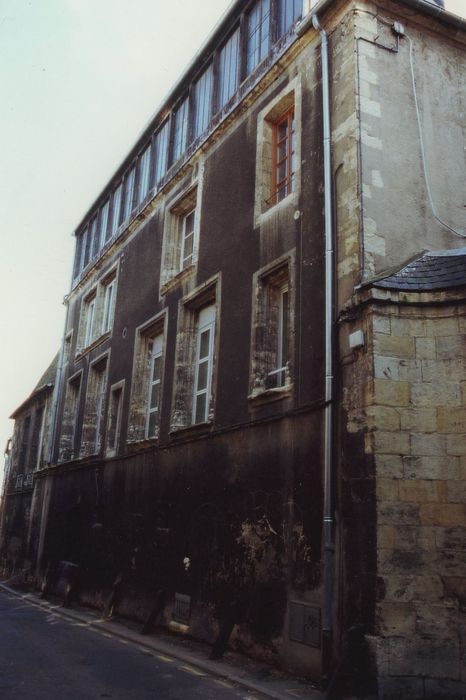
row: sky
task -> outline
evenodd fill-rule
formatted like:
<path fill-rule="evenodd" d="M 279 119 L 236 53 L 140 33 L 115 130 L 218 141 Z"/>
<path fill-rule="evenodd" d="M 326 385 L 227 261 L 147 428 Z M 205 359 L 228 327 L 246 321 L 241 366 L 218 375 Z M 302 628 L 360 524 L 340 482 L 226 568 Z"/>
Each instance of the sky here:
<path fill-rule="evenodd" d="M 7 418 L 30 393 L 60 347 L 65 317 L 62 299 L 69 290 L 74 247 L 74 229 L 138 137 L 148 121 L 223 14 L 232 0 L 131 0 L 10 0 L 0 0 L 0 427 L 0 477 L 3 464 L 3 450 L 14 426 Z M 446 9 L 466 17 L 466 0 L 446 0 Z"/>

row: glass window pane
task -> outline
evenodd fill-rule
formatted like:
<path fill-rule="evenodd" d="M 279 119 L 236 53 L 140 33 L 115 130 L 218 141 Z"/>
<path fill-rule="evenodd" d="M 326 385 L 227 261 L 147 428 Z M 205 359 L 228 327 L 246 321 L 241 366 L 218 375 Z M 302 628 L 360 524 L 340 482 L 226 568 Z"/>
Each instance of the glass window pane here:
<path fill-rule="evenodd" d="M 149 144 L 141 156 L 139 164 L 139 203 L 145 198 L 149 189 L 150 159 L 151 153 L 151 145 Z"/>
<path fill-rule="evenodd" d="M 160 389 L 160 383 L 156 383 L 152 385 L 151 391 L 150 408 L 153 409 L 158 409 L 159 405 Z"/>
<path fill-rule="evenodd" d="M 212 66 L 210 66 L 203 74 L 199 80 L 194 84 L 194 138 L 196 138 L 204 132 L 207 128 L 211 118 L 212 86 Z"/>
<path fill-rule="evenodd" d="M 268 53 L 269 49 L 270 7 L 270 0 L 258 0 L 258 1 L 248 15 L 247 44 L 247 67 L 248 73 L 252 72 Z"/>
<path fill-rule="evenodd" d="M 154 358 L 153 369 L 153 381 L 160 381 L 161 375 L 161 356 L 159 356 Z"/>
<path fill-rule="evenodd" d="M 165 174 L 167 169 L 167 164 L 169 123 L 167 121 L 157 134 L 156 139 L 156 159 L 155 180 L 156 184 L 160 181 Z"/>
<path fill-rule="evenodd" d="M 158 416 L 157 412 L 153 411 L 155 412 L 150 413 L 149 418 L 147 432 L 147 437 L 154 437 L 156 434 L 157 420 Z"/>
<path fill-rule="evenodd" d="M 208 371 L 208 360 L 207 360 L 199 364 L 198 373 L 198 381 L 197 390 L 200 391 L 207 389 Z"/>
<path fill-rule="evenodd" d="M 236 30 L 222 49 L 219 56 L 219 103 L 218 107 L 222 108 L 228 101 L 236 91 L 238 86 L 239 66 L 239 30 Z"/>
<path fill-rule="evenodd" d="M 200 342 L 199 358 L 200 360 L 204 358 L 208 357 L 209 353 L 210 339 L 210 329 L 204 330 L 201 335 Z"/>
<path fill-rule="evenodd" d="M 302 15 L 302 0 L 280 0 L 279 32 L 282 36 Z"/>
<path fill-rule="evenodd" d="M 113 236 L 118 228 L 120 222 L 121 212 L 122 188 L 122 183 L 116 189 L 113 194 L 112 213 L 112 226 L 111 230 Z"/>
<path fill-rule="evenodd" d="M 183 154 L 186 149 L 187 143 L 188 126 L 189 104 L 187 97 L 181 104 L 175 113 L 175 117 L 173 149 L 173 162 L 176 162 Z"/>
<path fill-rule="evenodd" d="M 128 174 L 125 180 L 125 192 L 124 211 L 124 215 L 123 220 L 127 221 L 133 209 L 133 196 L 134 188 L 135 172 L 135 168 L 133 167 Z"/>
<path fill-rule="evenodd" d="M 101 210 L 100 217 L 100 238 L 99 245 L 101 249 L 107 239 L 108 220 L 109 214 L 109 201 L 107 200 Z"/>
<path fill-rule="evenodd" d="M 196 425 L 198 423 L 204 422 L 207 420 L 206 409 L 207 405 L 206 400 L 207 402 L 207 397 L 206 393 L 202 393 L 196 397 L 195 421 Z"/>

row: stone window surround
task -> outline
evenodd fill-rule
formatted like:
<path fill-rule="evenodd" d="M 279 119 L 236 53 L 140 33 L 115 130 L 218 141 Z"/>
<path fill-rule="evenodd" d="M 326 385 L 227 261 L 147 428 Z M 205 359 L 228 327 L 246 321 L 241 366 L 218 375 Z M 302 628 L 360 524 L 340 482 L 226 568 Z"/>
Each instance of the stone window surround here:
<path fill-rule="evenodd" d="M 160 279 L 160 296 L 164 295 L 175 286 L 192 275 L 197 268 L 199 250 L 203 172 L 203 168 L 200 163 L 197 178 L 172 200 L 167 204 L 165 214 L 162 253 L 162 261 Z M 194 235 L 192 261 L 185 269 L 181 268 L 182 226 L 184 217 L 195 209 Z"/>
<path fill-rule="evenodd" d="M 109 392 L 109 402 L 107 414 L 106 445 L 106 457 L 115 457 L 118 453 L 121 442 L 121 431 L 122 421 L 123 405 L 125 394 L 125 389 L 126 381 L 125 379 L 111 385 Z M 112 403 L 112 395 L 119 390 L 120 394 L 118 409 L 118 415 L 116 416 L 115 429 L 115 438 L 113 447 L 109 445 L 109 439 L 111 430 L 112 412 L 113 408 Z"/>
<path fill-rule="evenodd" d="M 146 441 L 153 442 L 158 439 L 158 432 L 153 438 L 146 438 L 146 424 L 148 405 L 148 390 L 150 375 L 150 362 L 148 358 L 149 344 L 153 338 L 160 334 L 164 335 L 163 346 L 164 350 L 162 358 L 161 399 L 160 407 L 162 408 L 165 367 L 165 354 L 168 319 L 168 309 L 164 309 L 136 329 L 133 357 L 133 362 L 127 442 L 128 444 Z M 160 409 L 159 414 L 159 426 L 161 413 Z"/>
<path fill-rule="evenodd" d="M 118 262 L 97 282 L 93 285 L 89 292 L 82 296 L 80 317 L 79 321 L 75 357 L 77 358 L 82 356 L 111 336 L 113 331 L 113 324 L 118 284 Z M 112 302 L 110 328 L 105 332 L 103 332 L 105 297 L 106 289 L 114 281 L 114 288 Z M 85 342 L 88 306 L 93 299 L 95 301 L 92 336 L 88 345 Z"/>
<path fill-rule="evenodd" d="M 221 273 L 218 273 L 184 297 L 179 301 L 175 363 L 170 432 L 174 434 L 185 429 L 201 430 L 212 424 L 214 419 L 217 386 L 220 328 L 221 288 Z M 194 373 L 197 344 L 197 327 L 199 313 L 204 307 L 215 304 L 215 327 L 213 345 L 213 351 L 211 389 L 207 422 L 194 425 L 192 419 L 192 413 L 194 397 Z"/>
<path fill-rule="evenodd" d="M 100 355 L 90 363 L 88 372 L 85 402 L 83 413 L 83 420 L 80 453 L 80 458 L 100 454 L 104 442 L 104 435 L 106 407 L 107 401 L 106 402 L 108 372 L 110 357 L 110 349 Z M 96 410 L 99 404 L 99 390 L 102 394 L 102 402 L 100 406 L 101 415 L 98 421 Z M 103 386 L 99 385 L 102 380 Z"/>
<path fill-rule="evenodd" d="M 254 273 L 253 278 L 252 305 L 252 324 L 250 358 L 250 391 L 248 399 L 253 402 L 272 401 L 290 397 L 293 390 L 294 339 L 295 295 L 296 284 L 295 279 L 295 248 Z M 287 376 L 283 386 L 267 389 L 264 384 L 268 371 L 267 357 L 274 350 L 266 347 L 265 339 L 270 332 L 270 321 L 267 306 L 269 302 L 267 295 L 267 289 L 271 287 L 276 288 L 278 292 L 286 282 L 288 287 L 289 299 L 289 359 Z"/>
<path fill-rule="evenodd" d="M 65 462 L 75 459 L 77 456 L 75 448 L 77 429 L 77 421 L 81 399 L 83 379 L 83 370 L 81 369 L 68 378 L 66 385 L 66 390 L 63 410 L 62 423 L 59 445 L 59 462 Z"/>
<path fill-rule="evenodd" d="M 301 80 L 298 76 L 285 85 L 284 89 L 261 110 L 257 117 L 256 172 L 256 180 L 254 218 L 254 226 L 258 227 L 270 212 L 276 212 L 278 207 L 297 206 L 298 204 L 301 186 L 301 144 L 302 122 L 302 89 Z M 274 204 L 269 203 L 272 192 L 273 173 L 272 168 L 272 151 L 274 124 L 294 107 L 295 124 L 295 157 L 294 190 L 284 198 Z"/>

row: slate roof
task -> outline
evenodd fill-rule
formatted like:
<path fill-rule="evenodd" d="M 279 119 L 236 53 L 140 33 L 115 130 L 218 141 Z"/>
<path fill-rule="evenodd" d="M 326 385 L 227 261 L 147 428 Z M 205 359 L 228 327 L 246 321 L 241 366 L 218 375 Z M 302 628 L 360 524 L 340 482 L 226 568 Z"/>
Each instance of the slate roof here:
<path fill-rule="evenodd" d="M 446 290 L 466 286 L 466 247 L 462 248 L 440 251 L 426 252 L 419 257 L 411 261 L 397 271 L 372 283 L 373 287 L 416 292 Z"/>
<path fill-rule="evenodd" d="M 33 399 L 44 390 L 48 388 L 51 389 L 54 385 L 55 381 L 56 369 L 57 369 L 59 353 L 58 352 L 49 366 L 43 374 L 35 387 L 31 393 L 15 411 L 10 416 L 11 419 L 16 419 L 23 409 L 29 406 Z"/>

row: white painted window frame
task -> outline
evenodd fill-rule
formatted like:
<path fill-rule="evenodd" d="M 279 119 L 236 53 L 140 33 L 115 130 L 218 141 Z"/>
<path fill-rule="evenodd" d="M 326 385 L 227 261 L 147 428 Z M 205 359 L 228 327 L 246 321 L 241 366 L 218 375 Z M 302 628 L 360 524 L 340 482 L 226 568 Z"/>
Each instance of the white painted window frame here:
<path fill-rule="evenodd" d="M 209 408 L 212 392 L 212 381 L 215 338 L 215 330 L 216 312 L 215 303 L 201 309 L 198 313 L 198 317 L 196 347 L 195 372 L 192 417 L 192 423 L 193 425 L 208 421 L 209 412 Z M 206 386 L 203 390 L 198 388 L 200 367 L 207 361 L 207 377 Z M 204 395 L 206 396 L 204 415 L 204 420 L 196 421 L 197 411 L 197 406 L 199 398 Z M 210 331 L 208 352 L 206 356 L 200 357 L 202 336 L 206 331 Z"/>
<path fill-rule="evenodd" d="M 153 413 L 157 413 L 156 426 L 158 426 L 160 418 L 161 394 L 163 368 L 162 367 L 163 358 L 164 335 L 162 331 L 147 341 L 153 345 L 150 354 L 150 368 L 149 379 L 147 391 L 146 417 L 144 435 L 147 440 L 157 435 L 149 435 L 150 418 Z M 159 403 L 153 407 L 151 401 L 152 397 L 152 390 L 155 385 L 159 386 Z M 160 377 L 154 381 L 154 366 L 157 359 L 161 358 L 161 364 Z"/>

